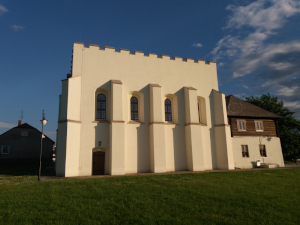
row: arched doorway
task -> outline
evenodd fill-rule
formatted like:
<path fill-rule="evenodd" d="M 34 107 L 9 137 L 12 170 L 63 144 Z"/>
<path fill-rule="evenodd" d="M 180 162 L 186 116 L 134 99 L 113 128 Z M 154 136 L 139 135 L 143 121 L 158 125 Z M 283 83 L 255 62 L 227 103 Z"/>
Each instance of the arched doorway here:
<path fill-rule="evenodd" d="M 94 151 L 93 154 L 93 163 L 92 174 L 95 175 L 104 175 L 105 173 L 105 152 L 101 151 Z"/>

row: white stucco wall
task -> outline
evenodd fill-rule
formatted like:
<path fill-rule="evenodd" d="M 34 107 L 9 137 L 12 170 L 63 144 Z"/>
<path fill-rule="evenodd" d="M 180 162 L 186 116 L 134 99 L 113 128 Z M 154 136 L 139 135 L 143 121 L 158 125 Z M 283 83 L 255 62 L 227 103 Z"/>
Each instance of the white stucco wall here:
<path fill-rule="evenodd" d="M 232 137 L 233 149 L 233 153 L 234 157 L 235 167 L 240 168 L 253 168 L 253 164 L 259 159 L 262 163 L 277 163 L 280 167 L 284 167 L 284 163 L 280 141 L 280 138 L 276 137 L 271 138 L 265 137 Z M 248 145 L 249 157 L 243 157 L 242 152 L 241 145 Z M 259 147 L 260 144 L 265 145 L 266 149 L 266 153 L 267 157 L 261 157 Z"/>
<path fill-rule="evenodd" d="M 125 149 L 125 173 L 147 172 L 151 171 L 150 152 L 150 95 L 149 84 L 159 84 L 161 87 L 161 106 L 167 94 L 177 96 L 178 112 L 178 124 L 164 125 L 164 142 L 166 159 L 165 163 L 167 171 L 181 170 L 186 170 L 187 166 L 185 136 L 185 123 L 184 94 L 183 87 L 188 86 L 197 89 L 195 97 L 200 96 L 206 99 L 207 126 L 200 126 L 205 140 L 203 144 L 203 157 L 210 160 L 205 160 L 205 169 L 213 169 L 211 144 L 210 140 L 211 132 L 211 121 L 209 101 L 212 89 L 218 90 L 216 67 L 215 63 L 206 64 L 202 61 L 195 62 L 191 60 L 184 61 L 180 58 L 171 59 L 167 55 L 160 58 L 154 54 L 145 57 L 143 53 L 136 52 L 132 54 L 128 51 L 122 50 L 118 52 L 110 48 L 101 51 L 98 46 L 90 46 L 88 49 L 81 44 L 74 43 L 73 58 L 72 77 L 81 77 L 81 100 L 80 115 L 81 129 L 80 133 L 79 170 L 78 175 L 91 175 L 92 159 L 92 149 L 102 140 L 102 146 L 110 150 L 109 136 L 107 133 L 109 129 L 108 123 L 93 123 L 95 120 L 95 93 L 99 88 L 111 93 L 110 80 L 118 80 L 122 81 L 122 95 L 123 109 L 122 120 L 124 121 Z M 131 124 L 129 119 L 130 105 L 128 96 L 134 92 L 139 92 L 143 94 L 144 100 L 144 116 L 143 123 L 137 124 Z M 112 120 L 111 113 L 119 113 L 119 111 L 110 113 L 108 108 L 107 113 L 107 119 L 109 123 Z M 164 119 L 164 108 L 161 108 L 159 112 Z M 78 111 L 72 113 L 78 115 Z"/>
<path fill-rule="evenodd" d="M 230 128 L 228 124 L 227 114 L 226 107 L 225 95 L 213 89 L 213 105 L 214 109 L 213 113 L 214 117 L 214 140 L 216 156 L 216 169 L 234 169 L 234 162 L 232 150 L 232 144 Z"/>

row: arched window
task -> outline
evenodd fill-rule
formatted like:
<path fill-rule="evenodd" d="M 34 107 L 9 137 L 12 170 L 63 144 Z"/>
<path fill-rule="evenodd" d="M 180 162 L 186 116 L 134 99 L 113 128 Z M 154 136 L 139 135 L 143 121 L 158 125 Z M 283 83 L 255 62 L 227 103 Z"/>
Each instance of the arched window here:
<path fill-rule="evenodd" d="M 204 98 L 200 96 L 197 97 L 198 105 L 198 110 L 199 122 L 204 125 L 207 125 L 206 110 L 205 98 Z"/>
<path fill-rule="evenodd" d="M 138 120 L 138 99 L 135 97 L 131 97 L 131 120 Z"/>
<path fill-rule="evenodd" d="M 105 119 L 106 117 L 106 96 L 103 94 L 99 94 L 97 97 L 97 119 Z"/>
<path fill-rule="evenodd" d="M 198 118 L 199 116 L 198 120 L 199 118 L 199 124 L 201 122 L 200 117 L 201 117 L 200 110 L 200 106 L 199 102 L 197 103 L 198 107 Z"/>
<path fill-rule="evenodd" d="M 172 121 L 172 112 L 171 101 L 168 99 L 166 99 L 165 102 L 165 121 Z"/>

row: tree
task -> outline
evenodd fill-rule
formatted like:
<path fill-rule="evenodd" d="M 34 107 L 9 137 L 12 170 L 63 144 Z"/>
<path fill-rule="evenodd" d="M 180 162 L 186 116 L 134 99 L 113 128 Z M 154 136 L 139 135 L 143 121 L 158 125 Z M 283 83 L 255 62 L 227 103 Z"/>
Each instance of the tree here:
<path fill-rule="evenodd" d="M 278 100 L 278 97 L 272 96 L 269 93 L 266 95 L 263 94 L 260 98 L 251 96 L 249 97 L 245 97 L 247 102 L 274 113 L 284 118 L 278 120 L 278 133 L 281 140 L 282 152 L 285 157 L 292 157 L 300 153 L 300 120 L 298 120 L 293 116 L 294 112 L 292 112 L 288 109 L 284 107 L 284 102 Z"/>

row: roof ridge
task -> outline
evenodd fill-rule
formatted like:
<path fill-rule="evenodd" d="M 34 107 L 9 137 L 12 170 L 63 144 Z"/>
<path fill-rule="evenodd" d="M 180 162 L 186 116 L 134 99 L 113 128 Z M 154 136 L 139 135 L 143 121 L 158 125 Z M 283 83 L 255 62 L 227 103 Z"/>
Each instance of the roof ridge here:
<path fill-rule="evenodd" d="M 41 131 L 36 128 L 32 126 L 27 123 L 24 123 L 22 124 L 12 128 L 1 134 L 0 135 L 1 136 L 6 133 L 12 130 L 13 129 L 18 128 L 16 129 L 22 128 L 27 129 L 25 128 L 30 129 L 34 129 L 41 133 L 42 133 Z M 50 140 L 54 143 L 56 142 L 54 141 L 46 135 L 45 134 L 43 131 L 44 136 Z M 24 127 L 21 126 L 24 125 L 28 125 Z"/>

